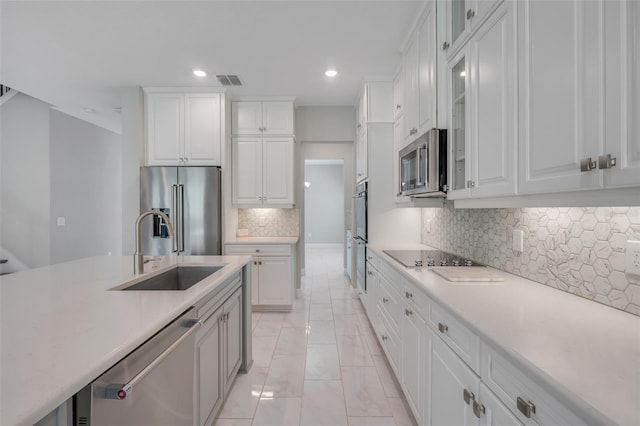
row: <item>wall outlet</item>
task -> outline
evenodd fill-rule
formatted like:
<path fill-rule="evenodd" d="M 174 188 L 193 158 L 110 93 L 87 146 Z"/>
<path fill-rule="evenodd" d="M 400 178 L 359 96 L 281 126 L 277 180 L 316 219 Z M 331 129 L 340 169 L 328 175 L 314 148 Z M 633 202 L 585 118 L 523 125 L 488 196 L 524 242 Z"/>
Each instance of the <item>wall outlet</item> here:
<path fill-rule="evenodd" d="M 523 230 L 514 230 L 513 233 L 513 250 L 518 253 L 522 253 L 523 251 L 523 234 L 524 236 Z"/>
<path fill-rule="evenodd" d="M 636 241 L 628 240 L 626 244 L 626 256 L 627 262 L 626 273 L 640 276 L 640 241 Z"/>
<path fill-rule="evenodd" d="M 426 223 L 426 229 L 427 233 L 431 233 L 432 231 L 432 227 L 431 220 L 428 220 Z"/>

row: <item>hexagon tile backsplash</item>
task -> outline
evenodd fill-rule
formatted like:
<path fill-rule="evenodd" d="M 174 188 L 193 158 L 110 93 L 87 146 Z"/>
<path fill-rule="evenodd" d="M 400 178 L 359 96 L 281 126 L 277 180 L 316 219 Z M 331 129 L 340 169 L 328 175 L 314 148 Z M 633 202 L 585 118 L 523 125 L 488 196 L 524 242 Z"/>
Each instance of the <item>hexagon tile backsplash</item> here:
<path fill-rule="evenodd" d="M 293 208 L 284 209 L 268 208 L 258 208 L 254 209 L 238 209 L 238 228 L 244 228 L 248 229 L 249 236 L 256 237 L 275 237 L 298 236 L 299 232 L 299 209 Z M 264 226 L 260 226 L 262 217 Z"/>
<path fill-rule="evenodd" d="M 479 262 L 582 297 L 640 316 L 640 281 L 633 280 L 624 273 L 626 260 L 625 256 L 626 240 L 640 240 L 640 207 L 554 208 L 454 209 L 451 202 L 441 209 L 422 209 L 422 243 L 475 260 Z M 512 232 L 518 228 L 524 231 L 524 252 L 518 256 L 512 249 Z"/>

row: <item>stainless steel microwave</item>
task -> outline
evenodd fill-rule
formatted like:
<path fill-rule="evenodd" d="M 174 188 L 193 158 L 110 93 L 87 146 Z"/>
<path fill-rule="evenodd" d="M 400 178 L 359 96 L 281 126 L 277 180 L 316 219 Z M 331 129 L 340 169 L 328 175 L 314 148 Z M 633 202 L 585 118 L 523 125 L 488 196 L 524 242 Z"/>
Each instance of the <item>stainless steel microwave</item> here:
<path fill-rule="evenodd" d="M 446 129 L 431 129 L 399 152 L 399 194 L 414 197 L 446 197 L 447 183 L 447 142 Z"/>

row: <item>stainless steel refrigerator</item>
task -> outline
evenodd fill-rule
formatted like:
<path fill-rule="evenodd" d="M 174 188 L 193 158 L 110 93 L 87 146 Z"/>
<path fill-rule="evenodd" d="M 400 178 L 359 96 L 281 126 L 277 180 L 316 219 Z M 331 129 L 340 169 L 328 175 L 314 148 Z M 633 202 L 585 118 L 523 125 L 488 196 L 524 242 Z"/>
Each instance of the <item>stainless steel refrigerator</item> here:
<path fill-rule="evenodd" d="M 159 210 L 168 215 L 176 234 L 178 250 L 178 255 L 221 255 L 221 171 L 219 167 L 157 167 L 140 167 L 140 211 L 144 212 L 153 209 Z M 171 241 L 168 235 L 166 226 L 160 216 L 151 216 L 141 223 L 141 238 L 143 253 L 147 255 L 168 255 L 172 253 Z"/>

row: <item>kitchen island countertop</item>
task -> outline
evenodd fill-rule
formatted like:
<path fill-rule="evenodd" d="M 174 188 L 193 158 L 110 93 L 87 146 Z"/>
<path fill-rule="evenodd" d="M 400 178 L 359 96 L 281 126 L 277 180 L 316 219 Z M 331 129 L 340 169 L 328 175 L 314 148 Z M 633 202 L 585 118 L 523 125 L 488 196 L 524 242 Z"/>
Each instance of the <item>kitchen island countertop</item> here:
<path fill-rule="evenodd" d="M 1 364 L 0 368 L 1 386 L 0 425 L 31 425 L 39 420 L 105 371 L 182 313 L 243 268 L 251 259 L 247 256 L 205 256 L 163 257 L 144 265 L 151 271 L 139 276 L 133 276 L 133 261 L 131 256 L 88 258 L 25 271 L 0 277 Z M 177 265 L 207 265 L 224 267 L 194 286 L 184 291 L 116 291 L 108 290 L 124 283 L 172 268 Z"/>

